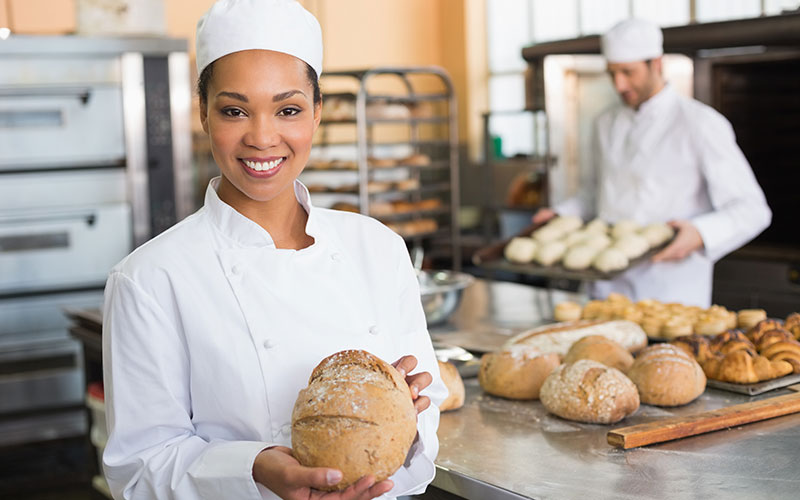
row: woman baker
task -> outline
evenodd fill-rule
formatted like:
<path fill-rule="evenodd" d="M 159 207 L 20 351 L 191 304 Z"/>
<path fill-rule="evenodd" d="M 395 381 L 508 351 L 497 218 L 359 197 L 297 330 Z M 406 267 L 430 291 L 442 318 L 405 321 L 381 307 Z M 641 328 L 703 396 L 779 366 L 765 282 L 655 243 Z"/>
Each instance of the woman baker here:
<path fill-rule="evenodd" d="M 308 161 L 314 133 L 320 121 L 321 101 L 318 83 L 322 60 L 321 32 L 317 20 L 293 0 L 220 0 L 198 21 L 197 58 L 201 120 L 221 175 L 210 182 L 202 209 L 134 251 L 112 270 L 106 288 L 104 311 L 104 365 L 109 438 L 103 459 L 106 477 L 116 499 L 214 499 L 311 498 L 350 499 L 387 498 L 422 492 L 434 476 L 439 404 L 445 397 L 421 305 L 418 284 L 403 239 L 376 221 L 361 215 L 313 207 L 306 187 L 296 179 Z M 363 349 L 395 363 L 408 382 L 418 411 L 418 436 L 404 465 L 388 480 L 376 483 L 370 475 L 341 492 L 323 493 L 317 489 L 338 483 L 342 474 L 336 469 L 302 467 L 291 455 L 291 411 L 315 364 L 332 353 L 349 348 Z"/>

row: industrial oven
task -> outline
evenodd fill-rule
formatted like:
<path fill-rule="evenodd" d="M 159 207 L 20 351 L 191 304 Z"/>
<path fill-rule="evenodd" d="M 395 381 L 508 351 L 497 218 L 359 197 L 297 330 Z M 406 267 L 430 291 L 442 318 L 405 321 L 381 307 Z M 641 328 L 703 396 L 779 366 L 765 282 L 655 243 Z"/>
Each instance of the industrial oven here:
<path fill-rule="evenodd" d="M 83 376 L 80 345 L 69 337 L 64 309 L 100 307 L 104 282 L 111 267 L 139 244 L 175 223 L 192 210 L 190 155 L 190 111 L 191 89 L 186 41 L 160 38 L 12 37 L 0 43 L 0 445 L 71 436 L 86 433 Z"/>

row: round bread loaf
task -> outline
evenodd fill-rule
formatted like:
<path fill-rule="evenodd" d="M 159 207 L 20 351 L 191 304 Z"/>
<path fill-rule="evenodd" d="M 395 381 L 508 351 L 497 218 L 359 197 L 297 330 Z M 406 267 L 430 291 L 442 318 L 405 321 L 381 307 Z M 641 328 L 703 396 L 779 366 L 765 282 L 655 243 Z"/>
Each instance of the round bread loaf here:
<path fill-rule="evenodd" d="M 453 363 L 438 361 L 441 377 L 448 391 L 448 396 L 439 407 L 440 412 L 458 409 L 463 406 L 465 398 L 465 389 L 462 378 L 458 372 L 457 368 Z"/>
<path fill-rule="evenodd" d="M 581 319 L 582 308 L 578 303 L 567 301 L 556 305 L 554 309 L 554 319 L 559 322 L 574 321 Z"/>
<path fill-rule="evenodd" d="M 563 360 L 564 363 L 571 363 L 583 359 L 588 359 L 596 361 L 610 367 L 618 369 L 624 373 L 630 368 L 634 361 L 633 357 L 628 350 L 618 343 L 601 335 L 590 335 L 580 339 L 572 345 Z"/>
<path fill-rule="evenodd" d="M 562 418 L 582 422 L 607 424 L 616 422 L 635 412 L 639 406 L 639 396 L 635 385 L 620 371 L 591 360 L 580 360 L 573 363 L 560 365 L 547 377 L 540 391 L 540 399 L 547 410 Z"/>
<path fill-rule="evenodd" d="M 310 467 L 329 467 L 339 469 L 343 474 L 342 480 L 327 490 L 331 491 L 344 489 L 365 475 L 373 474 L 378 482 L 388 478 L 403 464 L 416 434 L 416 412 L 408 386 L 396 368 L 363 350 L 346 350 L 334 354 L 321 361 L 311 374 L 308 387 L 300 391 L 292 413 L 292 442 L 293 454 L 302 465 Z"/>
<path fill-rule="evenodd" d="M 704 392 L 706 385 L 706 377 L 701 367 L 693 357 L 677 346 L 670 344 L 655 344 L 645 349 L 637 356 L 627 375 L 638 388 L 640 399 L 642 403 L 660 406 L 675 406 L 687 404 L 695 399 Z"/>
<path fill-rule="evenodd" d="M 553 369 L 559 365 L 559 355 L 555 353 L 543 353 L 537 349 L 524 345 L 510 346 L 505 350 L 482 355 L 478 377 L 480 385 L 487 393 L 505 398 L 526 400 L 537 399 L 543 382 Z"/>

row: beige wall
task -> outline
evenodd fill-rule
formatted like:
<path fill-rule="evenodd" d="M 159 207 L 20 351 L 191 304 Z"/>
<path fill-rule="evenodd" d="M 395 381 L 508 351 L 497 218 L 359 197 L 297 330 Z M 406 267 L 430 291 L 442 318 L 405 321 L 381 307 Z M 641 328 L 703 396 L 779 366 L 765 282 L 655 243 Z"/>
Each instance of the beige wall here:
<path fill-rule="evenodd" d="M 459 130 L 462 140 L 475 144 L 471 149 L 480 146 L 480 114 L 486 107 L 485 0 L 300 0 L 304 5 L 318 17 L 322 26 L 325 50 L 324 71 L 393 65 L 435 65 L 443 67 L 451 75 L 459 102 Z M 0 0 L 0 24 L 13 23 L 12 28 L 19 33 L 59 34 L 74 32 L 76 0 Z M 213 0 L 163 0 L 168 35 L 188 39 L 192 58 L 194 53 L 194 33 L 197 19 L 213 4 Z"/>

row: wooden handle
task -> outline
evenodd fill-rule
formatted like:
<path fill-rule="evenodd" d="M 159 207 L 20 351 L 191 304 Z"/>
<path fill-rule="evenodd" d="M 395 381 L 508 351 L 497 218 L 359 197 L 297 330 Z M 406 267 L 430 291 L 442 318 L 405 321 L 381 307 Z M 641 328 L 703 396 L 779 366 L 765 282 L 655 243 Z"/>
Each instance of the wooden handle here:
<path fill-rule="evenodd" d="M 607 438 L 609 444 L 626 449 L 667 441 L 776 417 L 793 413 L 800 412 L 800 393 L 794 393 L 758 401 L 741 404 L 687 416 L 677 417 L 621 428 L 609 431 Z"/>

